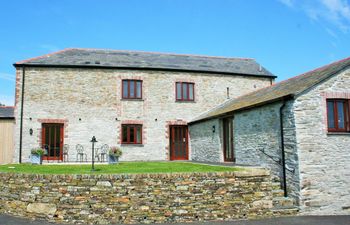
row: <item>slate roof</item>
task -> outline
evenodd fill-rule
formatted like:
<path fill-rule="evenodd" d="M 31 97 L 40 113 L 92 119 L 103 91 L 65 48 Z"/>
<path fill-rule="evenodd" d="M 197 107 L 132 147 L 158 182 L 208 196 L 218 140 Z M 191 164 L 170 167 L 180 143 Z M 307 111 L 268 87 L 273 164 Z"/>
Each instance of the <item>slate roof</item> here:
<path fill-rule="evenodd" d="M 235 111 L 251 108 L 290 97 L 291 98 L 307 90 L 329 78 L 340 71 L 350 66 L 350 57 L 345 59 L 344 59 L 319 68 L 311 71 L 289 79 L 261 89 L 234 99 L 229 100 L 208 111 L 196 118 L 189 123 L 193 123 L 208 119 L 215 118 L 231 114 Z"/>
<path fill-rule="evenodd" d="M 12 107 L 8 106 L 0 106 L 0 119 L 14 119 L 14 107 L 10 106 Z"/>
<path fill-rule="evenodd" d="M 187 55 L 163 53 L 155 53 L 135 51 L 103 50 L 105 49 L 84 49 L 75 48 L 71 49 L 66 49 L 50 54 L 18 62 L 14 64 L 15 67 L 24 65 L 37 66 L 64 67 L 81 67 L 122 68 L 145 69 L 184 71 L 205 72 L 231 74 L 237 74 L 270 77 L 276 77 L 253 59 L 241 58 L 234 58 L 216 57 L 193 55 Z"/>

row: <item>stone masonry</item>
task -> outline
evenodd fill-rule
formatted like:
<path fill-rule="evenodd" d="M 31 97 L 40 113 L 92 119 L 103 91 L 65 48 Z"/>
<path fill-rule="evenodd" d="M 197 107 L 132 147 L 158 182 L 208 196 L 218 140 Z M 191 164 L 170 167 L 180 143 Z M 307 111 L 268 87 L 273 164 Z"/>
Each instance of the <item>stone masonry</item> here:
<path fill-rule="evenodd" d="M 233 120 L 234 148 L 234 154 L 236 159 L 235 163 L 244 165 L 263 166 L 270 169 L 275 180 L 280 182 L 282 178 L 282 167 L 279 160 L 281 159 L 281 146 L 280 127 L 279 110 L 283 103 L 276 103 L 236 113 Z M 190 126 L 190 132 L 192 135 L 191 143 L 192 147 L 192 159 L 199 161 L 223 162 L 223 141 L 222 120 L 218 119 L 212 119 L 199 123 L 195 123 Z M 299 182 L 298 157 L 296 151 L 296 145 L 294 119 L 291 109 L 293 105 L 289 100 L 284 108 L 283 115 L 286 163 L 290 171 L 287 170 L 287 184 L 288 194 L 294 197 L 296 203 L 299 201 Z M 216 126 L 215 134 L 212 131 L 212 126 Z M 263 151 L 273 158 L 266 156 Z"/>
<path fill-rule="evenodd" d="M 64 144 L 70 145 L 69 160 L 76 160 L 75 144 L 83 144 L 89 160 L 91 160 L 91 137 L 95 135 L 98 141 L 97 147 L 105 143 L 111 146 L 120 146 L 121 132 L 121 124 L 128 123 L 138 123 L 143 125 L 143 145 L 121 145 L 124 154 L 121 160 L 127 161 L 134 160 L 169 160 L 169 124 L 186 124 L 190 120 L 204 111 L 227 99 L 227 88 L 229 88 L 230 97 L 233 98 L 263 87 L 271 85 L 271 78 L 249 76 L 194 73 L 186 72 L 173 72 L 105 69 L 51 68 L 26 67 L 24 99 L 23 138 L 23 149 L 22 158 L 23 162 L 29 161 L 30 149 L 41 146 L 41 123 L 47 121 L 57 121 L 64 124 Z M 122 100 L 121 95 L 121 87 L 122 79 L 138 79 L 143 81 L 143 100 Z M 176 81 L 195 82 L 195 102 L 175 102 L 175 85 Z M 18 67 L 17 71 L 16 98 L 16 137 L 15 161 L 18 161 L 21 95 L 22 69 Z M 31 128 L 35 131 L 31 137 L 29 133 Z"/>
<path fill-rule="evenodd" d="M 278 181 L 282 181 L 283 177 L 281 160 L 282 156 L 281 147 L 280 118 L 279 111 L 282 106 L 282 102 L 278 102 L 249 110 L 236 113 L 234 119 L 234 149 L 236 156 L 236 161 L 238 164 L 263 166 L 271 169 L 272 173 Z M 298 157 L 296 150 L 296 145 L 294 119 L 292 110 L 293 102 L 291 101 L 287 101 L 283 109 L 283 128 L 286 164 L 287 168 L 286 172 L 287 180 L 287 191 L 289 196 L 293 196 L 297 203 L 299 200 L 299 180 Z"/>
<path fill-rule="evenodd" d="M 205 162 L 222 162 L 223 160 L 222 142 L 220 132 L 222 132 L 221 121 L 218 119 L 211 120 L 205 121 L 204 122 L 191 125 L 190 127 L 191 141 L 191 147 L 196 150 L 191 152 L 191 156 L 192 160 L 196 161 Z M 215 128 L 215 132 L 213 132 L 213 125 Z"/>
<path fill-rule="evenodd" d="M 295 203 L 299 205 L 301 214 L 311 215 L 350 214 L 350 133 L 336 133 L 328 132 L 327 123 L 327 114 L 326 99 L 350 99 L 350 68 L 341 72 L 287 101 L 283 111 L 283 128 L 284 142 L 287 170 L 287 193 L 295 199 Z M 271 169 L 273 175 L 281 181 L 281 166 L 261 152 L 262 150 L 276 160 L 281 158 L 280 122 L 279 112 L 282 102 L 266 104 L 262 106 L 234 113 L 234 151 L 236 158 L 236 163 L 240 164 L 265 166 Z M 199 139 L 211 148 L 216 149 L 222 155 L 222 135 L 219 131 L 211 135 L 204 135 L 213 125 L 222 123 L 218 118 L 191 125 L 189 130 L 194 134 L 191 139 Z M 205 154 L 199 150 L 204 147 L 195 142 L 192 145 L 192 155 Z M 222 157 L 214 157 L 212 161 L 222 161 Z M 202 159 L 211 157 L 201 155 Z"/>
<path fill-rule="evenodd" d="M 0 212 L 23 217 L 46 219 L 53 222 L 64 222 L 90 224 L 131 223 L 189 222 L 196 221 L 228 220 L 265 217 L 294 214 L 296 210 L 276 210 L 273 192 L 274 188 L 268 170 L 260 169 L 247 169 L 243 171 L 212 173 L 151 174 L 129 175 L 43 175 L 0 173 Z"/>
<path fill-rule="evenodd" d="M 297 147 L 299 155 L 301 186 L 300 194 L 301 196 L 301 211 L 305 214 L 350 214 L 350 133 L 328 133 L 327 126 L 326 99 L 331 98 L 350 99 L 350 68 L 329 79 L 316 87 L 311 89 L 297 97 L 294 104 L 295 123 L 296 129 Z"/>

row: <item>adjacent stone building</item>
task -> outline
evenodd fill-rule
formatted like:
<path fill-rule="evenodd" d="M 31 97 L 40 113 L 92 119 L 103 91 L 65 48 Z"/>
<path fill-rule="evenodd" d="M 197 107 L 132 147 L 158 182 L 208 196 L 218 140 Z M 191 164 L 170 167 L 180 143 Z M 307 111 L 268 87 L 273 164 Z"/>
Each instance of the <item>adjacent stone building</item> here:
<path fill-rule="evenodd" d="M 14 111 L 14 107 L 12 106 L 0 106 L 0 164 L 5 164 L 13 162 L 14 142 L 14 130 L 15 124 Z"/>
<path fill-rule="evenodd" d="M 285 196 L 292 196 L 303 214 L 350 214 L 350 208 L 350 57 L 312 71 L 234 99 L 229 100 L 222 104 L 204 113 L 189 123 L 191 138 L 191 158 L 196 161 L 233 162 L 246 165 L 261 165 L 270 168 L 285 189 Z"/>
<path fill-rule="evenodd" d="M 15 138 L 16 146 L 14 156 L 16 162 L 28 162 L 31 148 L 42 147 L 47 150 L 43 162 L 58 161 L 92 161 L 90 139 L 95 135 L 97 148 L 102 148 L 106 144 L 110 146 L 121 146 L 124 154 L 121 159 L 125 161 L 138 160 L 191 160 L 187 122 L 202 113 L 229 98 L 234 98 L 272 84 L 275 76 L 252 59 L 199 56 L 89 49 L 66 49 L 62 51 L 16 63 L 16 108 L 15 112 L 16 120 Z M 101 150 L 97 149 L 98 157 Z"/>

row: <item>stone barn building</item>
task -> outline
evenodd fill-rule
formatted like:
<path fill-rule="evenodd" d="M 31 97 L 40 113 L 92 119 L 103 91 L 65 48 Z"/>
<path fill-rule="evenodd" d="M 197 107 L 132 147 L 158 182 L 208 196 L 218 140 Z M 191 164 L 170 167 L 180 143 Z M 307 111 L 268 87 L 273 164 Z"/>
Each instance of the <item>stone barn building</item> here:
<path fill-rule="evenodd" d="M 78 150 L 84 152 L 83 160 L 92 161 L 90 140 L 94 135 L 97 139 L 97 149 L 106 144 L 110 146 L 121 146 L 123 153 L 121 160 L 127 161 L 138 160 L 190 160 L 192 156 L 187 123 L 196 116 L 229 98 L 235 98 L 261 88 L 270 86 L 276 77 L 252 59 L 215 57 L 122 51 L 87 49 L 66 49 L 59 52 L 15 63 L 16 73 L 16 120 L 15 139 L 16 145 L 14 157 L 16 162 L 28 162 L 31 148 L 43 147 L 47 150 L 44 156 L 44 162 L 67 160 L 76 162 Z"/>
<path fill-rule="evenodd" d="M 305 214 L 350 214 L 350 57 L 287 80 L 240 97 L 228 100 L 222 104 L 206 112 L 190 122 L 191 146 L 191 159 L 197 161 L 226 162 L 234 162 L 238 164 L 266 166 L 270 168 L 285 190 L 285 196 L 292 196 L 300 207 L 301 212 Z"/>

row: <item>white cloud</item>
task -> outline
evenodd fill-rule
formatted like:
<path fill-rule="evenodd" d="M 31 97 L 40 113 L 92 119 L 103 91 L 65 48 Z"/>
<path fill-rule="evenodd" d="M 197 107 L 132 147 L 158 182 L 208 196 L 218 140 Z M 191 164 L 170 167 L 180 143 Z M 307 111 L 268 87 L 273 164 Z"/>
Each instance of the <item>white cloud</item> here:
<path fill-rule="evenodd" d="M 319 22 L 323 24 L 328 22 L 328 26 L 332 26 L 345 33 L 347 33 L 350 29 L 350 3 L 346 0 L 316 0 L 312 1 L 306 0 L 301 0 L 297 1 L 291 0 L 277 0 L 286 6 L 301 10 L 311 19 L 315 21 Z M 328 32 L 332 37 L 333 35 Z"/>
<path fill-rule="evenodd" d="M 13 106 L 14 104 L 14 96 L 4 95 L 0 95 L 0 103 L 5 104 L 7 106 Z"/>
<path fill-rule="evenodd" d="M 15 75 L 7 73 L 1 73 L 0 71 L 0 79 L 11 81 L 15 81 Z"/>

